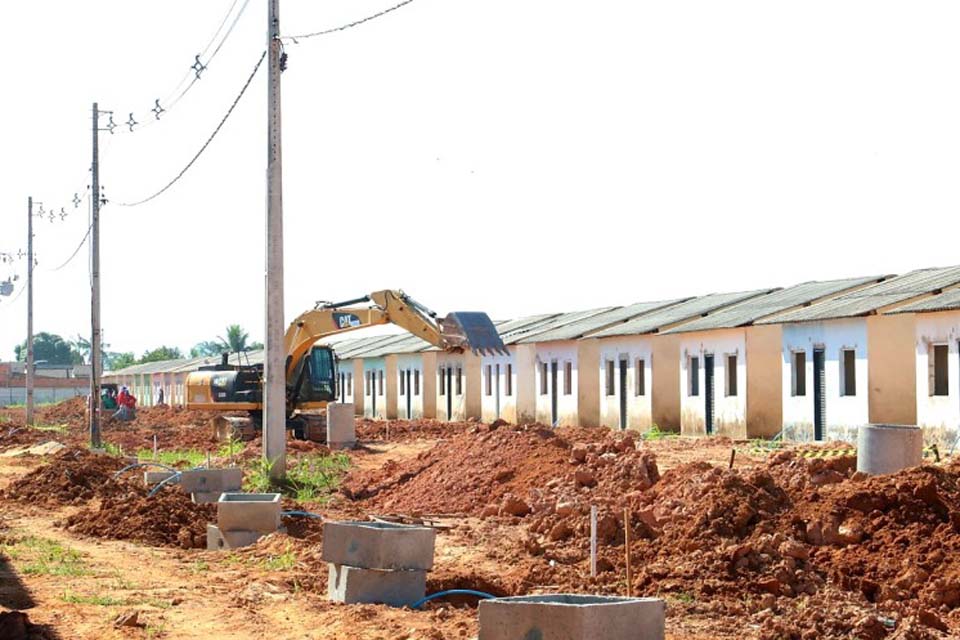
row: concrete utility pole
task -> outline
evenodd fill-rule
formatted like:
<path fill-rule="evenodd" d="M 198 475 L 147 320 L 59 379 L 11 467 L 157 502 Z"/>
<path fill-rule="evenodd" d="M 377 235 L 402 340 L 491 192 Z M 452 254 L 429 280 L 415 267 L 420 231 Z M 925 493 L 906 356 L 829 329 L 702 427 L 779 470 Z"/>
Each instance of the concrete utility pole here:
<path fill-rule="evenodd" d="M 91 236 L 91 335 L 90 343 L 91 353 L 91 367 L 89 413 L 90 447 L 97 449 L 101 448 L 100 415 L 101 406 L 100 399 L 101 352 L 100 297 L 99 217 L 100 199 L 98 154 L 99 116 L 98 104 L 94 101 L 92 109 L 92 176 L 91 193 L 92 203 Z"/>
<path fill-rule="evenodd" d="M 281 126 L 281 95 L 280 86 L 281 64 L 281 47 L 279 25 L 279 0 L 268 0 L 268 139 L 265 278 L 265 346 L 263 396 L 263 457 L 271 466 L 271 477 L 276 480 L 284 479 L 286 464 L 286 392 L 284 338 L 284 301 Z"/>
<path fill-rule="evenodd" d="M 32 228 L 33 212 L 33 202 L 32 197 L 28 197 L 28 231 L 27 254 L 28 263 L 27 270 L 27 343 L 26 370 L 26 425 L 34 425 L 34 361 L 33 326 L 33 272 L 34 268 L 33 247 L 33 232 Z"/>

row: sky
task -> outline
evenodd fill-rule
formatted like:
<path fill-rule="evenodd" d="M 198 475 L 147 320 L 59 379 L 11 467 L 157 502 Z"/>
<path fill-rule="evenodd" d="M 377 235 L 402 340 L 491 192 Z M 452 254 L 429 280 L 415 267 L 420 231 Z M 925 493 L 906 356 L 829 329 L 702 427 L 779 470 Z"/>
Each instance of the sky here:
<path fill-rule="evenodd" d="M 351 29 L 286 44 L 288 67 L 282 78 L 285 312 L 289 321 L 319 300 L 343 300 L 386 288 L 400 288 L 439 312 L 482 309 L 495 319 L 862 275 L 885 274 L 959 263 L 957 223 L 960 198 L 959 4 L 954 2 L 812 1 L 558 2 L 554 0 L 416 0 L 396 11 Z M 266 126 L 266 67 L 262 67 L 220 133 L 183 179 L 147 205 L 120 207 L 161 189 L 194 156 L 236 97 L 266 45 L 267 1 L 247 0 L 246 10 L 199 82 L 160 120 L 128 134 L 101 132 L 101 180 L 108 203 L 101 212 L 102 317 L 109 350 L 141 352 L 163 344 L 185 350 L 239 323 L 258 341 L 263 335 Z M 7 124 L 0 164 L 0 252 L 25 249 L 27 196 L 69 214 L 64 221 L 36 220 L 35 329 L 73 337 L 91 331 L 87 245 L 60 271 L 87 231 L 87 203 L 75 209 L 70 201 L 89 184 L 92 101 L 124 123 L 130 112 L 144 125 L 155 100 L 170 94 L 216 31 L 234 0 L 166 0 L 162 2 L 35 0 L 7 5 L 0 56 L 5 98 L 0 103 L 0 121 Z M 398 0 L 281 0 L 281 31 L 286 37 L 335 27 L 381 11 Z M 26 336 L 26 295 L 0 298 L 0 361 Z M 17 295 L 27 270 L 22 262 L 0 266 L 0 281 L 18 274 Z"/>

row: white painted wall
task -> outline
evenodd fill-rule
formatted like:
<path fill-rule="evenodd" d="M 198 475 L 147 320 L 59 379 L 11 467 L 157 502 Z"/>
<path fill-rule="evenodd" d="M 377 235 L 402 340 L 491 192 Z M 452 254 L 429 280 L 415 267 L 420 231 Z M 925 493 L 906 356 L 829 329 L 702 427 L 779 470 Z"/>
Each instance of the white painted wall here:
<path fill-rule="evenodd" d="M 556 426 L 573 426 L 579 424 L 578 405 L 578 345 L 576 341 L 557 341 L 535 345 L 536 421 L 549 425 L 553 424 L 552 407 L 552 376 L 550 367 L 553 362 L 557 362 L 557 417 Z M 569 393 L 565 393 L 566 363 L 569 363 L 570 375 Z M 546 387 L 543 386 L 543 364 L 547 365 Z"/>
<path fill-rule="evenodd" d="M 437 420 L 462 421 L 468 419 L 467 404 L 467 374 L 464 354 L 437 352 L 437 367 L 436 402 Z M 457 388 L 458 370 L 462 379 L 459 394 Z M 452 376 L 446 377 L 447 369 L 452 370 Z M 449 388 L 445 388 L 448 378 L 450 382 Z M 439 381 L 442 376 L 445 382 Z M 448 393 L 450 397 L 448 405 Z"/>
<path fill-rule="evenodd" d="M 813 351 L 815 347 L 823 347 L 825 351 L 826 416 L 826 440 L 838 439 L 855 442 L 858 427 L 869 422 L 869 394 L 867 336 L 867 323 L 861 318 L 826 321 L 783 325 L 782 377 L 784 437 L 791 440 L 810 441 L 814 439 L 814 400 Z M 841 353 L 842 349 L 854 349 L 856 353 L 856 396 L 846 396 L 841 393 Z M 792 353 L 803 350 L 806 354 L 806 396 L 793 396 Z"/>
<path fill-rule="evenodd" d="M 917 422 L 924 430 L 927 444 L 935 443 L 942 448 L 951 446 L 956 440 L 960 426 L 960 358 L 958 354 L 958 341 L 960 337 L 960 311 L 947 311 L 932 313 L 916 314 L 916 378 Z M 948 347 L 948 396 L 934 396 L 932 346 L 945 343 Z"/>
<path fill-rule="evenodd" d="M 627 405 L 626 428 L 646 431 L 652 426 L 653 388 L 653 368 L 652 337 L 646 335 L 607 337 L 599 340 L 599 384 L 597 390 L 599 397 L 601 425 L 615 429 L 621 428 L 621 391 L 619 383 L 619 360 L 624 359 L 628 362 L 626 399 Z M 638 368 L 638 359 L 643 361 L 645 381 L 643 395 L 636 394 Z M 608 395 L 608 362 L 614 362 L 613 395 Z"/>
<path fill-rule="evenodd" d="M 398 377 L 397 386 L 398 393 L 397 414 L 400 419 L 420 419 L 424 417 L 424 382 L 423 357 L 419 354 L 403 354 L 397 356 L 397 373 Z M 407 371 L 409 374 L 409 388 L 406 384 Z M 404 377 L 401 385 L 400 377 Z"/>
<path fill-rule="evenodd" d="M 337 394 L 337 402 L 354 403 L 356 394 L 362 393 L 362 380 L 358 380 L 354 379 L 354 373 L 355 369 L 353 359 L 339 361 L 337 365 L 337 381 L 338 385 Z M 358 392 L 358 385 L 360 385 L 360 389 Z"/>
<path fill-rule="evenodd" d="M 387 419 L 387 393 L 386 364 L 384 358 L 375 358 L 369 359 L 363 358 L 363 372 L 364 376 L 363 385 L 363 415 L 368 418 L 381 419 Z M 368 376 L 372 376 L 368 385 Z M 381 376 L 383 379 L 382 386 L 380 382 Z"/>
<path fill-rule="evenodd" d="M 706 393 L 704 355 L 714 354 L 714 425 L 713 434 L 741 438 L 747 437 L 746 421 L 747 371 L 746 336 L 744 330 L 737 328 L 680 334 L 680 383 L 681 405 L 681 432 L 688 435 L 702 435 L 706 433 L 705 417 L 706 405 Z M 726 390 L 728 355 L 737 355 L 737 395 L 727 395 Z M 699 395 L 691 396 L 690 373 L 691 357 L 699 357 Z"/>
<path fill-rule="evenodd" d="M 518 421 L 517 406 L 518 386 L 517 388 L 518 376 L 516 361 L 517 346 L 507 346 L 509 355 L 484 355 L 481 359 L 481 420 L 488 423 L 500 418 L 515 425 Z M 507 380 L 509 368 L 510 385 Z"/>

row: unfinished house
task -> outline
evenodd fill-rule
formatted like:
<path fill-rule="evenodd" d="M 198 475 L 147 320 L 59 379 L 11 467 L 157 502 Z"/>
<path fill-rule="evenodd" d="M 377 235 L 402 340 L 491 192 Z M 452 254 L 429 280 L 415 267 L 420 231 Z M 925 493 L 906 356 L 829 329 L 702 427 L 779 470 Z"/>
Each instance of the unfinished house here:
<path fill-rule="evenodd" d="M 911 303 L 960 284 L 960 266 L 941 269 L 922 269 L 843 294 L 830 300 L 771 316 L 757 324 L 781 324 L 780 382 L 784 437 L 797 440 L 856 440 L 858 426 L 869 423 L 917 424 L 917 372 L 915 364 L 916 338 L 913 314 L 886 315 L 885 311 Z"/>
<path fill-rule="evenodd" d="M 769 291 L 768 290 L 706 295 L 661 309 L 588 335 L 583 341 L 596 341 L 600 367 L 597 391 L 599 398 L 600 424 L 611 428 L 647 430 L 655 425 L 664 430 L 680 431 L 679 337 L 675 335 L 659 335 L 663 331 L 668 330 L 685 321 L 706 316 L 719 309 Z"/>
<path fill-rule="evenodd" d="M 579 340 L 586 334 L 617 325 L 644 314 L 676 304 L 678 300 L 639 303 L 624 307 L 608 307 L 560 315 L 518 340 L 517 345 L 533 345 L 534 349 L 535 417 L 537 422 L 558 426 L 574 425 L 587 426 L 599 426 L 599 405 L 596 391 L 599 359 L 596 342 Z"/>
<path fill-rule="evenodd" d="M 481 398 L 481 418 L 485 423 L 500 419 L 515 424 L 529 423 L 535 421 L 536 399 L 533 377 L 521 377 L 517 372 L 521 370 L 533 371 L 534 348 L 530 345 L 517 345 L 516 342 L 560 314 L 542 314 L 499 323 L 496 325 L 508 354 L 481 354 L 482 391 Z"/>
<path fill-rule="evenodd" d="M 433 385 L 435 370 L 431 365 L 436 362 L 433 356 L 425 358 L 422 352 L 430 347 L 429 343 L 416 336 L 404 334 L 397 339 L 376 346 L 362 354 L 365 359 L 382 358 L 384 362 L 384 370 L 387 377 L 385 411 L 389 419 L 418 419 L 434 416 L 435 407 L 429 402 L 434 396 Z"/>
<path fill-rule="evenodd" d="M 883 278 L 865 277 L 799 284 L 785 289 L 776 289 L 663 332 L 664 335 L 679 335 L 681 432 L 690 435 L 724 435 L 733 438 L 772 437 L 782 430 L 782 329 L 776 324 L 758 324 L 759 320 L 786 311 L 799 309 L 872 284 Z"/>
<path fill-rule="evenodd" d="M 338 381 L 341 385 L 338 394 L 344 402 L 353 402 L 356 415 L 370 417 L 385 416 L 385 387 L 382 401 L 375 391 L 379 377 L 378 371 L 382 371 L 385 377 L 385 363 L 381 362 L 368 365 L 363 356 L 364 353 L 379 346 L 397 339 L 397 335 L 381 335 L 341 341 L 332 345 L 337 356 L 339 372 Z M 349 390 L 353 393 L 348 397 L 344 390 Z"/>
<path fill-rule="evenodd" d="M 955 289 L 888 311 L 890 315 L 909 314 L 913 316 L 915 331 L 916 410 L 917 416 L 916 424 L 924 429 L 925 441 L 929 444 L 935 443 L 942 448 L 952 447 L 960 434 L 960 358 L 957 353 L 960 342 L 960 289 Z"/>
<path fill-rule="evenodd" d="M 471 352 L 457 353 L 444 352 L 433 348 L 428 352 L 434 357 L 436 370 L 436 417 L 441 420 L 462 421 L 474 417 L 479 418 L 481 411 L 480 375 L 481 371 L 480 356 Z"/>

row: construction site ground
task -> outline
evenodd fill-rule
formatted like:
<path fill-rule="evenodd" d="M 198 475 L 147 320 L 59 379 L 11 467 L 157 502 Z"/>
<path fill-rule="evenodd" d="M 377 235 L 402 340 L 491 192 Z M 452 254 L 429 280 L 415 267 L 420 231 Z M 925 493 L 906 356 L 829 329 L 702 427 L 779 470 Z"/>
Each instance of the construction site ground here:
<path fill-rule="evenodd" d="M 309 511 L 330 519 L 380 518 L 432 524 L 438 528 L 434 570 L 428 575 L 428 593 L 454 588 L 478 589 L 498 596 L 553 592 L 626 594 L 625 527 L 631 532 L 632 593 L 666 599 L 667 637 L 673 640 L 859 638 L 871 640 L 960 637 L 960 467 L 948 459 L 885 477 L 857 475 L 850 455 L 807 457 L 801 447 L 655 434 L 645 439 L 631 432 L 527 425 L 357 420 L 360 447 L 341 455 L 317 443 L 290 441 L 288 463 L 293 478 L 323 479 L 321 485 L 288 485 L 283 507 Z M 108 454 L 89 452 L 82 400 L 39 409 L 36 428 L 26 428 L 22 409 L 0 410 L 0 638 L 246 638 L 469 639 L 478 637 L 475 599 L 436 600 L 419 611 L 372 605 L 340 605 L 326 600 L 327 567 L 321 559 L 322 520 L 286 518 L 286 528 L 241 551 L 205 551 L 205 525 L 216 518 L 213 506 L 194 504 L 174 487 L 148 498 L 140 470 L 113 479 L 130 455 L 152 458 L 155 435 L 161 459 L 181 468 L 202 462 L 242 464 L 250 487 L 263 478 L 258 441 L 225 444 L 214 439 L 205 414 L 166 408 L 143 409 L 134 423 L 107 422 L 102 431 Z M 590 507 L 598 508 L 597 576 L 590 577 Z M 52 441 L 66 445 L 57 451 L 26 448 Z"/>

